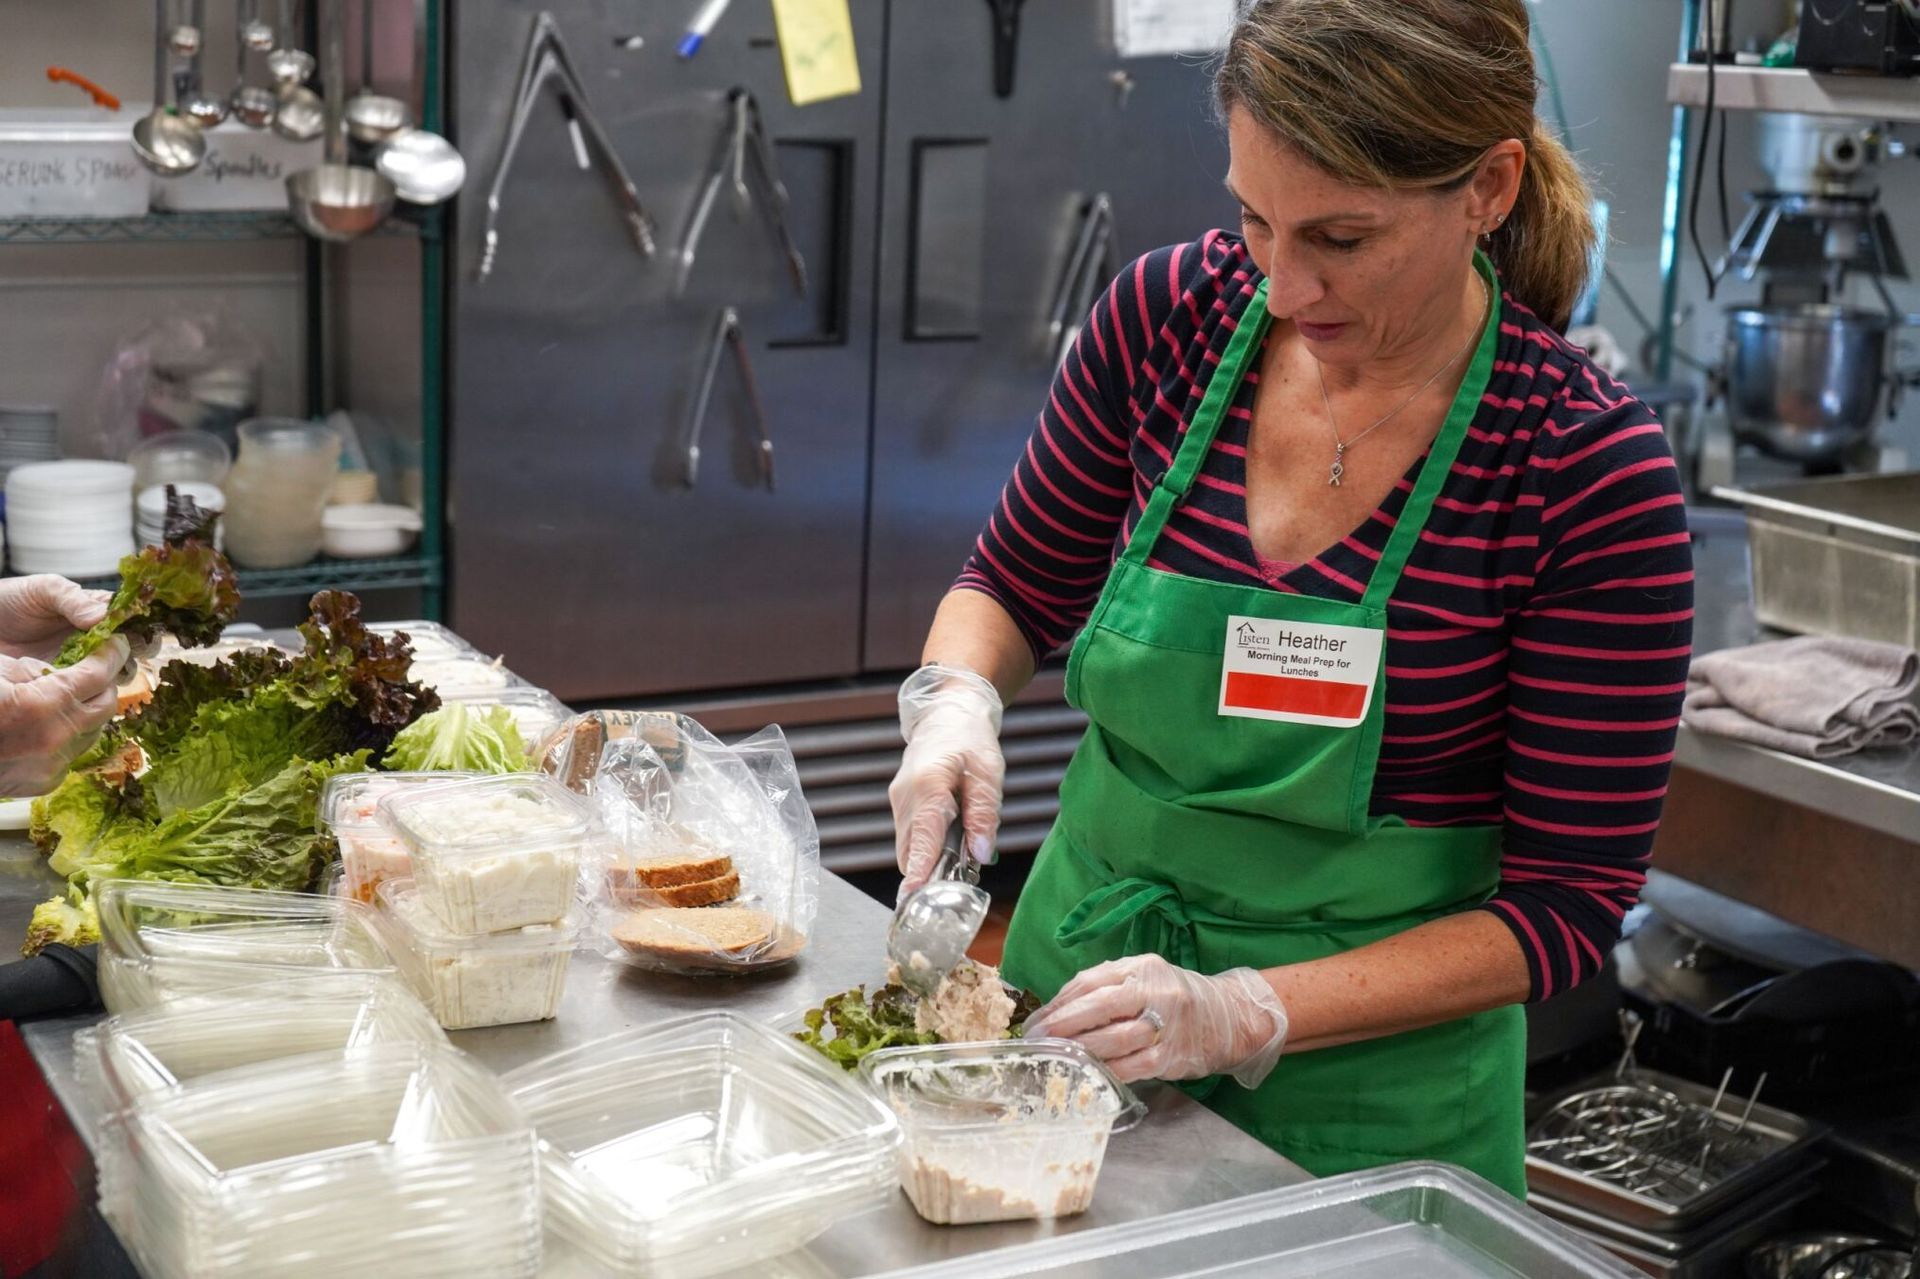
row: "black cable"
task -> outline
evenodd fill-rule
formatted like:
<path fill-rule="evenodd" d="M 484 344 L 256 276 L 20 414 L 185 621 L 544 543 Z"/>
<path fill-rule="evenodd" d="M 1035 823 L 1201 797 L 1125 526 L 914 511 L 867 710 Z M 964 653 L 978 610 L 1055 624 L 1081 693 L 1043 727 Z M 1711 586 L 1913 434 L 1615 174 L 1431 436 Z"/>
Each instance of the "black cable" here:
<path fill-rule="evenodd" d="M 1689 200 L 1688 227 L 1689 237 L 1706 277 L 1708 300 L 1713 300 L 1718 281 L 1698 230 L 1698 215 L 1714 122 L 1716 97 L 1715 60 L 1717 44 L 1714 16 L 1715 0 L 1705 0 L 1704 9 L 1706 88 L 1702 129 L 1696 158 L 1693 189 Z"/>

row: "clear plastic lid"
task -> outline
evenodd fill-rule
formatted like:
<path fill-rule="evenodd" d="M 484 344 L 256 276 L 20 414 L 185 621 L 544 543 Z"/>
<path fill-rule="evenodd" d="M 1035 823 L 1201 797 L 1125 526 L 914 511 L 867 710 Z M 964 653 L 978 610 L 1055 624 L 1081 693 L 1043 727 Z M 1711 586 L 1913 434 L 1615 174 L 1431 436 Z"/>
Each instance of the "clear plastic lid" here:
<path fill-rule="evenodd" d="M 539 1132 L 551 1224 L 560 1235 L 604 1265 L 629 1268 L 668 1264 L 676 1276 L 714 1273 L 751 1264 L 799 1247 L 842 1218 L 883 1204 L 891 1191 L 898 1121 L 874 1096 L 847 1086 L 838 1073 L 779 1032 L 729 1012 L 707 1012 L 611 1036 L 525 1065 L 503 1077 Z"/>
<path fill-rule="evenodd" d="M 1148 1108 L 1096 1058 L 1075 1042 L 1057 1038 L 890 1048 L 873 1053 L 860 1062 L 860 1074 L 911 1129 L 942 1133 L 984 1131 L 1005 1135 L 1011 1127 L 1095 1124 L 1117 1133 L 1137 1125 Z"/>
<path fill-rule="evenodd" d="M 433 689 L 444 697 L 457 698 L 506 689 L 518 683 L 517 678 L 498 661 L 474 655 L 432 659 L 416 658 L 409 669 L 409 679 Z"/>
<path fill-rule="evenodd" d="M 370 623 L 367 629 L 390 639 L 404 631 L 416 661 L 425 661 L 478 656 L 477 650 L 468 642 L 446 627 L 433 621 L 409 621 Z"/>
<path fill-rule="evenodd" d="M 100 979 L 103 998 L 111 1012 L 129 1011 L 168 998 L 328 972 L 363 970 L 393 973 L 393 962 L 375 932 L 368 908 L 343 899 L 310 894 L 114 879 L 101 884 L 96 896 L 101 935 Z"/>
<path fill-rule="evenodd" d="M 363 827 L 386 828 L 378 812 L 380 802 L 396 793 L 471 779 L 481 775 L 468 772 L 438 771 L 397 771 L 393 772 L 363 772 L 337 775 L 327 780 L 317 809 L 321 830 Z"/>
<path fill-rule="evenodd" d="M 538 775 L 507 775 L 476 778 L 387 797 L 376 809 L 380 819 L 400 834 L 415 853 L 451 860 L 580 843 L 588 837 L 592 824 L 590 812 L 576 797 L 546 777 Z"/>
<path fill-rule="evenodd" d="M 392 976 L 373 972 L 356 972 L 328 980 L 295 979 L 264 984 L 241 992 L 222 992 L 173 1000 L 161 1007 L 116 1015 L 75 1035 L 79 1078 L 99 1111 L 122 1109 L 144 1094 L 234 1068 L 314 1052 L 388 1042 L 445 1043 L 443 1033 L 420 1001 Z"/>

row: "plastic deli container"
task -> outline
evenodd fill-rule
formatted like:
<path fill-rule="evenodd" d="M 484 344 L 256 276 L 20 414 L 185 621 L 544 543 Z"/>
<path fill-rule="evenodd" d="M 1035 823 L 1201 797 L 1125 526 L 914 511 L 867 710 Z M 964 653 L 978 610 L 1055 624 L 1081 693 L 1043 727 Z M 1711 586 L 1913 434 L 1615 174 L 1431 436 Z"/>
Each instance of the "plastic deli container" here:
<path fill-rule="evenodd" d="M 1045 1039 L 885 1049 L 863 1060 L 859 1070 L 872 1088 L 900 1117 L 904 1138 L 897 1157 L 899 1181 L 917 1212 L 930 1223 L 945 1224 L 1066 1217 L 1083 1211 L 1091 1204 L 1110 1134 L 1134 1126 L 1147 1108 L 1096 1059 L 1074 1042 Z"/>
<path fill-rule="evenodd" d="M 322 793 L 318 811 L 322 829 L 332 831 L 339 845 L 345 895 L 371 905 L 379 884 L 389 879 L 410 877 L 413 872 L 408 847 L 397 831 L 379 813 L 380 802 L 397 793 L 469 779 L 479 774 L 444 772 L 370 772 L 341 775 L 329 780 Z"/>
<path fill-rule="evenodd" d="M 535 1144 L 527 1119 L 490 1072 L 447 1046 L 389 1043 L 286 1059 L 224 1072 L 141 1097 L 109 1122 L 99 1150 L 102 1208 L 147 1275 L 197 1279 L 369 1275 L 392 1279 L 463 1276 L 532 1279 L 541 1264 L 541 1225 Z"/>
<path fill-rule="evenodd" d="M 382 920 L 387 924 L 392 949 L 407 981 L 443 1027 L 450 1030 L 547 1020 L 557 1013 L 581 924 L 577 915 L 562 922 L 476 936 L 450 934 L 420 900 L 414 880 L 400 879 L 383 883 L 378 894 Z"/>
<path fill-rule="evenodd" d="M 416 657 L 409 670 L 409 679 L 433 689 L 445 698 L 458 699 L 504 690 L 517 684 L 517 678 L 499 662 L 477 654 L 429 659 Z"/>
<path fill-rule="evenodd" d="M 593 820 L 582 801 L 545 776 L 524 774 L 480 778 L 388 797 L 378 808 L 381 818 L 399 832 L 409 848 L 420 900 L 451 933 L 478 934 L 563 921 L 575 901 L 581 865 L 592 842 Z"/>
<path fill-rule="evenodd" d="M 370 909 L 334 896 L 115 879 L 101 885 L 96 895 L 101 937 L 98 972 L 102 998 L 109 1012 L 121 1013 L 182 997 L 288 979 L 370 971 L 395 975 L 393 961 L 378 937 Z"/>
<path fill-rule="evenodd" d="M 495 705 L 507 708 L 531 758 L 551 734 L 571 717 L 571 712 L 564 703 L 545 690 L 528 686 L 473 692 L 443 692 L 443 701 L 460 701 L 474 711 L 483 711 Z"/>
<path fill-rule="evenodd" d="M 370 622 L 367 629 L 390 639 L 401 632 L 406 634 L 415 662 L 424 662 L 455 658 L 474 658 L 485 661 L 470 644 L 447 627 L 428 621 Z"/>
<path fill-rule="evenodd" d="M 728 1012 L 708 1012 L 608 1037 L 528 1064 L 503 1077 L 538 1131 L 549 1228 L 569 1247 L 603 1267 L 671 1279 L 690 1279 L 748 1267 L 802 1246 L 841 1219 L 882 1206 L 890 1199 L 898 1122 L 879 1100 L 847 1085 L 836 1070 L 778 1032 Z"/>
<path fill-rule="evenodd" d="M 355 972 L 321 980 L 292 979 L 233 992 L 221 992 L 171 1001 L 163 1006 L 113 1016 L 75 1034 L 77 1073 L 96 1113 L 123 1109 L 141 1096 L 225 1070 L 307 1053 L 391 1042 L 445 1044 L 444 1036 L 427 1009 L 396 979 L 378 972 Z"/>

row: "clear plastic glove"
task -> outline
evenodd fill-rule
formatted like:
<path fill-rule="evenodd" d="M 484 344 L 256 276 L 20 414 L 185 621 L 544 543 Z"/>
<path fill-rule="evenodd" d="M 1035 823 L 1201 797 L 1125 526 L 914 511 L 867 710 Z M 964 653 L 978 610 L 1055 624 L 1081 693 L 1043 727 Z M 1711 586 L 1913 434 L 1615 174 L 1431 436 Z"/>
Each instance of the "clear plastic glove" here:
<path fill-rule="evenodd" d="M 110 596 L 104 592 L 87 590 L 58 575 L 42 574 L 0 581 L 0 655 L 51 661 L 69 635 L 97 624 L 106 614 Z"/>
<path fill-rule="evenodd" d="M 1178 967 L 1157 955 L 1147 954 L 1100 964 L 1079 974 L 1027 1021 L 1026 1036 L 1071 1038 L 1104 1061 L 1122 1082 L 1144 1079 L 1186 1080 L 1226 1073 L 1249 1090 L 1260 1086 L 1279 1060 L 1287 1036 L 1288 1017 L 1278 996 L 1256 969 L 1240 967 L 1211 977 Z"/>
<path fill-rule="evenodd" d="M 999 742 L 1003 705 L 994 684 L 973 671 L 936 665 L 923 666 L 904 682 L 899 693 L 900 726 L 907 743 L 900 769 L 888 790 L 895 824 L 898 865 L 902 873 L 901 899 L 925 883 L 937 862 L 946 833 L 957 815 L 964 817 L 966 851 L 981 864 L 993 861 L 1006 766 Z"/>
<path fill-rule="evenodd" d="M 87 658 L 68 668 L 54 670 L 38 659 L 0 656 L 0 796 L 22 798 L 41 795 L 56 786 L 74 759 L 90 747 L 117 710 L 116 677 L 129 658 L 128 642 L 116 635 Z"/>

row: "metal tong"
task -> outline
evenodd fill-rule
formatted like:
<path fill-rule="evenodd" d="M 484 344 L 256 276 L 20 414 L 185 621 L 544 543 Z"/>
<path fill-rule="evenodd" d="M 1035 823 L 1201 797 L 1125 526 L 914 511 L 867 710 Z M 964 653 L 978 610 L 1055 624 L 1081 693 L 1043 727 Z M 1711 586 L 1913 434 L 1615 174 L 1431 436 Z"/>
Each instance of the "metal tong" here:
<path fill-rule="evenodd" d="M 759 480 L 769 492 L 774 490 L 774 454 L 764 407 L 749 357 L 738 311 L 729 305 L 721 310 L 711 338 L 684 435 L 683 485 L 690 490 L 696 485 L 700 459 L 700 441 L 722 355 L 730 347 L 749 398 L 751 413 L 758 438 L 754 461 Z"/>
<path fill-rule="evenodd" d="M 552 14 L 543 10 L 536 15 L 522 62 L 514 97 L 514 107 L 503 151 L 496 165 L 487 196 L 483 251 L 477 278 L 484 282 L 490 275 L 498 248 L 497 221 L 505 182 L 540 90 L 551 79 L 558 77 L 571 128 L 583 126 L 588 144 L 598 153 L 606 178 L 639 253 L 650 259 L 656 250 L 654 222 L 591 107 L 585 86 Z"/>
<path fill-rule="evenodd" d="M 763 216 L 786 262 L 798 296 L 808 296 L 807 266 L 788 225 L 789 193 L 779 176 L 772 147 L 757 100 L 749 90 L 735 87 L 728 95 L 729 120 L 680 242 L 675 294 L 684 294 L 694 265 L 698 248 L 723 183 L 730 188 L 731 204 L 736 220 L 750 216 L 756 204 L 746 177 L 750 155 L 764 192 Z"/>
<path fill-rule="evenodd" d="M 1089 313 L 1098 291 L 1111 273 L 1109 258 L 1115 232 L 1112 199 L 1103 192 L 1096 195 L 1084 209 L 1076 239 L 1056 288 L 1049 316 L 1047 336 L 1048 349 L 1054 353 L 1056 367 L 1065 362 L 1077 337 L 1075 325 Z"/>

